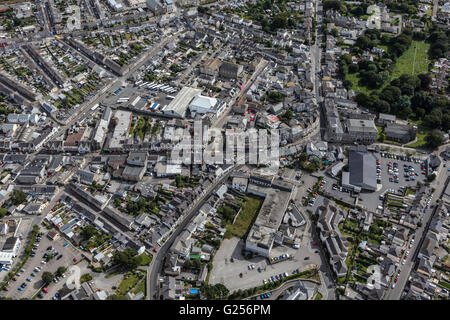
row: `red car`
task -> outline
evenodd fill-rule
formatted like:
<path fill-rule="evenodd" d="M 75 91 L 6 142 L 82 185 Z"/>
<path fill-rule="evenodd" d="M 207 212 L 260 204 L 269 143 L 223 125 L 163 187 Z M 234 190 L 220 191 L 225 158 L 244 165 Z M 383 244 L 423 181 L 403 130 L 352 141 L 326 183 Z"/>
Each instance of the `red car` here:
<path fill-rule="evenodd" d="M 243 274 L 241 273 L 239 275 L 241 279 L 243 276 Z"/>
<path fill-rule="evenodd" d="M 43 290 L 45 293 L 49 293 L 48 292 L 47 288 L 43 288 Z"/>
<path fill-rule="evenodd" d="M 394 280 L 395 284 L 398 280 L 398 277 L 397 276 Z"/>
<path fill-rule="evenodd" d="M 73 260 L 75 262 L 79 261 L 74 257 Z"/>
<path fill-rule="evenodd" d="M 155 249 L 154 247 L 153 252 L 157 253 L 158 252 L 156 248 Z"/>
<path fill-rule="evenodd" d="M 407 259 L 408 257 L 408 255 L 405 255 L 404 259 Z"/>
<path fill-rule="evenodd" d="M 317 246 L 318 244 L 319 243 L 315 242 L 311 244 Z"/>

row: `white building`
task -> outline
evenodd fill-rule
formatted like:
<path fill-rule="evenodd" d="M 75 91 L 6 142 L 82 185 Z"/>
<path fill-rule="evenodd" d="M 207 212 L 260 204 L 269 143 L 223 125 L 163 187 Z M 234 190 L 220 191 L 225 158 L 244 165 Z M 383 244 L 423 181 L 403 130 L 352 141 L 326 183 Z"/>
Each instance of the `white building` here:
<path fill-rule="evenodd" d="M 11 265 L 13 261 L 13 253 L 9 252 L 0 252 L 0 264 L 7 265 Z"/>

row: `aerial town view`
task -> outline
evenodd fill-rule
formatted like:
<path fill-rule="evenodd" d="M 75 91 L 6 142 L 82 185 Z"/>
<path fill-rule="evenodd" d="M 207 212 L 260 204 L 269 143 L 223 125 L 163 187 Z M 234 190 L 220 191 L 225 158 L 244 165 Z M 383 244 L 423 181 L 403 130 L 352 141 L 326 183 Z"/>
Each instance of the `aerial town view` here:
<path fill-rule="evenodd" d="M 251 300 L 262 305 L 278 300 L 448 300 L 450 292 L 450 77 L 450 0 L 0 0 L 0 300 L 184 300 L 184 304 L 196 300 Z"/>

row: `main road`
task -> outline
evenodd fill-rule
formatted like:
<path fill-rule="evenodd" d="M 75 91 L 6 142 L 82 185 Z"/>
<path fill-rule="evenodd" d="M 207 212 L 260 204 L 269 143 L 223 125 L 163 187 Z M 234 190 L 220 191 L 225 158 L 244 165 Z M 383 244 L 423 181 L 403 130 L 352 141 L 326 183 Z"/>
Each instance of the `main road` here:
<path fill-rule="evenodd" d="M 159 275 L 163 267 L 162 263 L 167 254 L 168 251 L 178 236 L 198 212 L 199 210 L 204 204 L 212 193 L 215 192 L 219 184 L 226 180 L 233 171 L 238 169 L 243 166 L 238 165 L 213 183 L 208 190 L 204 191 L 201 197 L 197 200 L 197 204 L 194 204 L 187 212 L 182 221 L 169 238 L 160 249 L 158 253 L 153 257 L 152 261 L 147 270 L 147 279 L 146 283 L 147 289 L 147 295 L 146 299 L 149 300 L 153 299 L 158 300 L 159 298 L 158 294 L 159 290 Z"/>

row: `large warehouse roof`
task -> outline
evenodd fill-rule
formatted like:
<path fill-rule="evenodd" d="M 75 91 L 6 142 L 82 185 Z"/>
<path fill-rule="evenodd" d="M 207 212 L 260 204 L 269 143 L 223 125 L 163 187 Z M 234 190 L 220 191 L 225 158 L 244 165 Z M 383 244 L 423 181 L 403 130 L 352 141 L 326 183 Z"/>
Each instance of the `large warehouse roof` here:
<path fill-rule="evenodd" d="M 176 97 L 169 104 L 164 110 L 164 113 L 180 117 L 184 117 L 189 104 L 195 96 L 199 95 L 203 90 L 189 87 L 183 87 Z"/>

